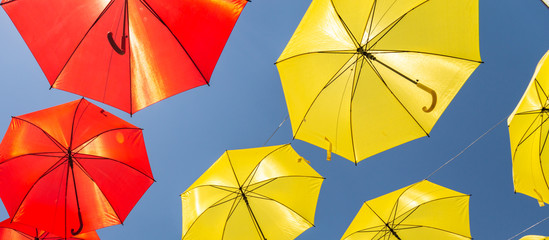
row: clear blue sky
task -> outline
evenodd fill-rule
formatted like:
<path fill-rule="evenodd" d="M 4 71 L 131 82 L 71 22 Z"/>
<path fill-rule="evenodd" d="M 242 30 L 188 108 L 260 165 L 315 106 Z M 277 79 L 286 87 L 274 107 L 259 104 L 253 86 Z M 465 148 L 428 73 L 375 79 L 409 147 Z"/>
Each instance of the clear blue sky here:
<path fill-rule="evenodd" d="M 181 205 L 179 195 L 195 180 L 227 149 L 261 147 L 288 113 L 275 63 L 309 5 L 311 0 L 255 0 L 246 6 L 229 40 L 213 74 L 210 87 L 203 86 L 178 95 L 151 106 L 137 113 L 131 118 L 125 113 L 100 103 L 92 102 L 144 129 L 144 134 L 153 173 L 157 180 L 132 211 L 123 226 L 115 226 L 97 231 L 101 238 L 107 240 L 130 239 L 179 239 L 181 235 Z M 480 47 L 483 64 L 474 72 L 432 130 L 430 138 L 424 138 L 410 142 L 369 158 L 356 165 L 335 155 L 331 162 L 326 162 L 326 151 L 296 140 L 291 143 L 297 152 L 310 161 L 312 166 L 326 178 L 320 194 L 314 227 L 299 236 L 297 240 L 339 239 L 360 208 L 363 202 L 421 180 L 459 152 L 495 124 L 510 114 L 518 102 L 531 78 L 538 61 L 549 48 L 549 9 L 539 0 L 480 0 Z M 540 208 L 533 198 L 513 193 L 509 139 L 507 127 L 504 122 L 457 159 L 429 179 L 435 183 L 471 195 L 470 214 L 472 236 L 476 239 L 507 239 L 549 215 L 549 207 Z M 5 132 L 12 117 L 78 99 L 76 95 L 49 88 L 48 82 L 4 11 L 0 11 L 0 33 L 2 45 L 0 57 L 0 100 L 0 135 Z M 288 121 L 268 144 L 272 145 L 288 143 L 292 138 L 290 125 Z M 525 233 L 549 235 L 549 220 Z M 8 218 L 7 213 L 1 208 L 0 219 Z"/>

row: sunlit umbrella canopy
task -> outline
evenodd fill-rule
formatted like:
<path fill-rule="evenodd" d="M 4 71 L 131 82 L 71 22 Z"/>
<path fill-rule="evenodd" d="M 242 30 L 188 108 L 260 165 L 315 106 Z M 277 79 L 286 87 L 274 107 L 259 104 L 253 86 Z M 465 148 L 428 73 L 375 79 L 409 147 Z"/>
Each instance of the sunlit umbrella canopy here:
<path fill-rule="evenodd" d="M 537 199 L 541 206 L 545 202 L 549 202 L 549 186 L 547 182 L 549 171 L 549 153 L 546 149 L 549 130 L 549 124 L 546 123 L 549 118 L 549 62 L 547 61 L 549 54 L 549 50 L 541 59 L 536 68 L 535 72 L 525 93 L 514 111 L 508 119 L 510 140 L 513 163 L 513 181 L 516 192 L 522 193 Z"/>
<path fill-rule="evenodd" d="M 96 232 L 94 231 L 86 233 L 82 233 L 76 236 L 66 238 L 62 238 L 54 235 L 50 233 L 43 231 L 27 225 L 21 224 L 15 222 L 11 223 L 11 219 L 6 219 L 0 223 L 0 239 L 13 240 L 98 240 L 100 239 Z"/>
<path fill-rule="evenodd" d="M 65 0 L 33 1 L 1 0 L 2 6 L 27 44 L 47 78 L 51 87 L 78 94 L 107 104 L 132 114 L 156 102 L 186 90 L 209 83 L 213 70 L 229 36 L 247 0 L 180 0 L 176 1 L 162 0 L 89 0 L 69 1 Z"/>
<path fill-rule="evenodd" d="M 469 224 L 469 196 L 438 185 L 425 180 L 419 182 L 382 196 L 365 202 L 341 239 L 348 240 L 384 239 L 413 240 L 438 239 L 453 240 L 471 239 Z"/>
<path fill-rule="evenodd" d="M 280 240 L 293 239 L 313 225 L 317 200 L 323 179 L 314 169 L 288 145 L 285 145 L 227 151 L 195 182 L 181 195 L 183 216 L 183 240 L 207 240 L 212 239 L 238 240 L 242 239 L 251 240 Z"/>
<path fill-rule="evenodd" d="M 23 223 L 54 234 L 61 237 L 67 237 L 109 226 L 122 223 L 140 198 L 154 181 L 150 167 L 143 139 L 142 130 L 109 113 L 85 100 L 82 99 L 13 118 L 0 146 L 0 196 L 13 222 Z"/>
<path fill-rule="evenodd" d="M 330 0 L 314 0 L 277 62 L 295 138 L 300 139 L 333 152 L 356 163 L 367 157 L 414 139 L 428 135 L 436 122 L 463 84 L 481 62 L 479 51 L 478 22 L 478 0 L 415 0 L 403 1 L 383 0 L 374 1 Z"/>
<path fill-rule="evenodd" d="M 549 238 L 549 237 L 542 236 L 538 235 L 529 235 L 525 236 L 519 239 L 522 240 L 548 240 Z"/>

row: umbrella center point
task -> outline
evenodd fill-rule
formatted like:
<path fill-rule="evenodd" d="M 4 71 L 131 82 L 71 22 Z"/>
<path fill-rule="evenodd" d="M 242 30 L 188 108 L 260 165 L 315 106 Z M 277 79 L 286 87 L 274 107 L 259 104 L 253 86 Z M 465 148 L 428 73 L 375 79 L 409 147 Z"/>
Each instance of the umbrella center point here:
<path fill-rule="evenodd" d="M 357 53 L 371 60 L 376 60 L 376 58 L 372 55 L 374 54 L 372 54 L 365 49 L 365 46 L 363 46 L 358 48 L 357 49 Z"/>

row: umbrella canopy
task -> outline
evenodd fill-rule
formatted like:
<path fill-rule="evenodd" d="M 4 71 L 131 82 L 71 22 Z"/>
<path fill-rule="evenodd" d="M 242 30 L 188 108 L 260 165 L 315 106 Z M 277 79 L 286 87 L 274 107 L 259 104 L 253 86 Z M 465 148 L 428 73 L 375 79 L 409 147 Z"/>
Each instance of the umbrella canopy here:
<path fill-rule="evenodd" d="M 15 222 L 11 222 L 10 218 L 0 222 L 0 239 L 21 240 L 84 240 L 98 240 L 100 239 L 96 232 L 94 231 L 86 233 L 82 233 L 76 236 L 65 238 L 58 237 L 46 232 L 27 225 L 21 224 Z"/>
<path fill-rule="evenodd" d="M 543 3 L 548 7 L 549 7 L 549 0 L 542 0 Z"/>
<path fill-rule="evenodd" d="M 471 239 L 469 225 L 469 196 L 443 187 L 425 180 L 419 182 L 382 196 L 365 202 L 341 239 L 348 240 L 383 239 L 413 240 L 434 239 Z"/>
<path fill-rule="evenodd" d="M 522 240 L 548 240 L 549 238 L 549 237 L 542 236 L 538 235 L 529 235 L 525 236 L 519 239 Z"/>
<path fill-rule="evenodd" d="M 538 64 L 534 74 L 527 89 L 518 105 L 508 119 L 508 123 L 513 164 L 513 179 L 515 192 L 523 193 L 536 199 L 542 207 L 545 202 L 549 202 L 549 186 L 547 182 L 549 162 L 549 152 L 544 150 L 547 145 L 547 137 L 549 133 L 549 125 L 545 123 L 549 118 L 549 62 L 547 61 L 549 54 L 548 50 Z"/>
<path fill-rule="evenodd" d="M 323 179 L 314 169 L 288 145 L 285 145 L 227 151 L 194 183 L 181 195 L 183 215 L 183 234 L 182 239 L 198 239 L 202 240 L 215 239 L 235 240 L 240 239 L 278 240 L 293 239 L 313 225 L 317 199 Z"/>
<path fill-rule="evenodd" d="M 107 104 L 132 114 L 156 102 L 186 90 L 209 83 L 213 70 L 236 21 L 247 1 L 243 0 L 181 0 L 177 1 L 155 0 L 93 0 L 71 1 L 62 0 L 38 1 L 1 0 L 2 6 L 15 25 L 38 62 L 52 87 L 81 95 Z"/>
<path fill-rule="evenodd" d="M 13 221 L 33 226 L 61 237 L 76 235 L 81 232 L 87 232 L 104 227 L 122 223 L 137 202 L 154 181 L 149 164 L 142 134 L 142 130 L 105 111 L 83 99 L 12 118 L 10 125 L 0 145 L 0 197 Z"/>
<path fill-rule="evenodd" d="M 392 0 L 364 1 L 334 0 L 314 0 L 277 62 L 292 125 L 294 137 L 329 150 L 356 163 L 367 157 L 414 139 L 428 135 L 436 122 L 466 80 L 480 63 L 478 31 L 478 0 L 413 0 L 396 3 Z"/>

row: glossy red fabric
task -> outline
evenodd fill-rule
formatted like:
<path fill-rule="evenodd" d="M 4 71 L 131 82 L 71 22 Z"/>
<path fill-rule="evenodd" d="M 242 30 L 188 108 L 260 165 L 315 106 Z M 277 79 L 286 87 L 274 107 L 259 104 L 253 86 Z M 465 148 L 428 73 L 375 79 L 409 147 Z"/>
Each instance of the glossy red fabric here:
<path fill-rule="evenodd" d="M 213 70 L 229 36 L 247 0 L 81 0 L 77 1 L 57 0 L 2 0 L 3 7 L 17 28 L 41 67 L 52 87 L 81 95 L 107 104 L 132 114 L 156 102 L 186 90 L 209 83 Z M 107 32 L 113 32 L 112 36 L 118 47 L 122 46 L 123 32 L 127 35 L 125 39 L 126 51 L 123 55 L 118 54 L 108 40 Z"/>
<path fill-rule="evenodd" d="M 122 223 L 137 202 L 154 181 L 150 167 L 141 130 L 85 100 L 81 99 L 54 107 L 12 118 L 11 123 L 0 145 L 0 197 L 13 221 L 33 226 L 62 237 L 76 235 L 78 231 L 85 232 Z"/>
<path fill-rule="evenodd" d="M 39 230 L 33 227 L 18 223 L 14 222 L 12 223 L 10 218 L 0 222 L 0 239 L 11 240 L 32 240 L 36 239 L 43 240 L 99 240 L 99 237 L 95 231 L 79 234 L 79 235 L 66 238 L 62 238 L 41 230 Z"/>

